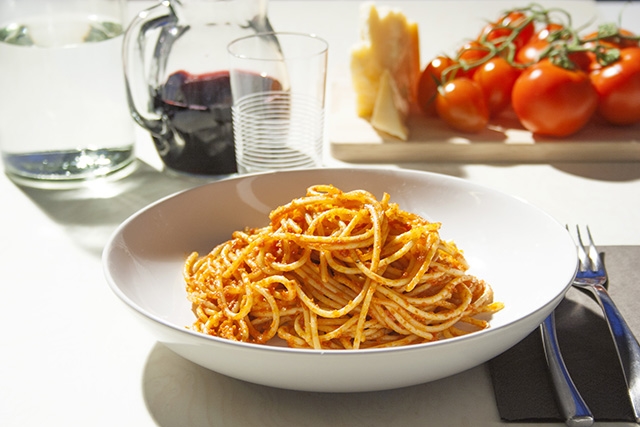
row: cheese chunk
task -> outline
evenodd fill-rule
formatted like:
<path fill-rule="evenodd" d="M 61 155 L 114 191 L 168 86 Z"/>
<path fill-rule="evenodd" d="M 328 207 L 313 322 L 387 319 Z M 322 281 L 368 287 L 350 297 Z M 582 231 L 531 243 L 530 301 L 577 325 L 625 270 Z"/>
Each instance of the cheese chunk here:
<path fill-rule="evenodd" d="M 352 48 L 350 65 L 353 86 L 356 96 L 356 110 L 359 117 L 370 119 L 376 109 L 376 101 L 388 102 L 389 98 L 393 100 L 393 108 L 402 119 L 400 123 L 404 123 L 417 98 L 417 86 L 420 74 L 419 40 L 417 23 L 409 21 L 403 13 L 397 9 L 376 7 L 374 3 L 366 3 L 361 6 L 360 41 Z M 385 72 L 389 74 L 397 95 L 390 98 L 378 95 L 381 85 L 382 78 Z M 378 106 L 378 112 L 389 111 L 391 106 Z M 404 134 L 402 130 L 398 128 L 398 132 L 386 132 Z"/>
<path fill-rule="evenodd" d="M 384 70 L 380 83 L 370 122 L 372 126 L 378 130 L 403 140 L 407 140 L 409 135 L 409 130 L 405 124 L 406 116 L 397 108 L 397 104 L 403 101 L 398 101 L 399 95 L 397 87 L 388 70 Z"/>

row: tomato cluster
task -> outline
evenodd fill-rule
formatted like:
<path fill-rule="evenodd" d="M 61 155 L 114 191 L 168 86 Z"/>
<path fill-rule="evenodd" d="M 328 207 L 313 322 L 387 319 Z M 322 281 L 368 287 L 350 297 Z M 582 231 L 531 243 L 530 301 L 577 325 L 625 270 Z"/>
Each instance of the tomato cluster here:
<path fill-rule="evenodd" d="M 534 5 L 505 12 L 497 21 L 487 24 L 476 38 L 463 44 L 454 56 L 437 56 L 428 63 L 422 72 L 418 86 L 418 103 L 425 115 L 436 115 L 454 129 L 471 133 L 483 130 L 492 119 L 511 106 L 524 128 L 536 134 L 560 137 L 571 135 L 584 127 L 596 114 L 613 125 L 630 125 L 640 122 L 640 37 L 613 24 L 603 25 L 595 32 L 582 36 L 568 24 L 559 22 L 548 11 Z M 561 11 L 568 23 L 571 18 L 567 12 Z"/>

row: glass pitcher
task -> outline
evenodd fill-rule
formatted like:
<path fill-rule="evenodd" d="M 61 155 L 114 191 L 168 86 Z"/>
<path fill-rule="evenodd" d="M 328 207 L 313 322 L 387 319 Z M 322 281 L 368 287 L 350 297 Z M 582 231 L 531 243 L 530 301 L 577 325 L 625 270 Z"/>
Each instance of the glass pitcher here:
<path fill-rule="evenodd" d="M 124 36 L 124 65 L 128 100 L 131 113 L 135 121 L 150 132 L 156 148 L 166 167 L 174 171 L 202 175 L 230 174 L 236 172 L 236 166 L 231 119 L 231 96 L 226 47 L 232 40 L 243 36 L 273 31 L 267 16 L 267 0 L 165 0 L 137 15 Z"/>

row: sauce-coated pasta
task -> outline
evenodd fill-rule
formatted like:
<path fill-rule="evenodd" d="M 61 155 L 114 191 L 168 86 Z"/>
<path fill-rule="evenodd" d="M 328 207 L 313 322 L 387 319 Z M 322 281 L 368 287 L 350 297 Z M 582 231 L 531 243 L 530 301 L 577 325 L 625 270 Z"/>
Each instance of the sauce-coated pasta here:
<path fill-rule="evenodd" d="M 308 189 L 307 194 L 273 210 L 270 215 L 270 224 L 262 228 L 250 228 L 234 232 L 231 239 L 219 245 L 202 258 L 195 251 L 187 259 L 184 270 L 187 293 L 196 317 L 192 330 L 237 341 L 265 343 L 277 336 L 292 347 L 322 349 L 350 349 L 399 346 L 445 339 L 487 328 L 488 321 L 477 314 L 497 312 L 503 305 L 494 301 L 491 287 L 482 280 L 466 273 L 468 265 L 462 253 L 453 242 L 440 240 L 440 224 L 430 222 L 417 215 L 404 211 L 385 194 L 380 201 L 364 190 L 344 192 L 330 185 L 317 185 Z"/>

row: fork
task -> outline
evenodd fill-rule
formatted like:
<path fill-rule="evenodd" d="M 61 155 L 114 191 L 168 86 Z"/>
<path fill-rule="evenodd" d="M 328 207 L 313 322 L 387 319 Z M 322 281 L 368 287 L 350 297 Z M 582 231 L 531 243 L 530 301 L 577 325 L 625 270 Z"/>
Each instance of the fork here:
<path fill-rule="evenodd" d="M 576 226 L 577 238 L 577 249 L 580 262 L 580 267 L 572 284 L 577 288 L 590 292 L 594 297 L 602 309 L 615 345 L 619 360 L 621 364 L 636 422 L 640 424 L 640 345 L 608 293 L 606 286 L 608 280 L 604 264 L 599 252 L 594 243 L 588 225 L 586 229 L 586 234 L 583 242 L 583 237 L 580 232 L 580 227 Z"/>
<path fill-rule="evenodd" d="M 545 355 L 561 413 L 564 416 L 566 425 L 572 427 L 586 427 L 591 426 L 594 422 L 594 418 L 590 410 L 577 389 L 568 371 L 563 359 L 559 346 L 556 333 L 555 316 L 553 311 L 542 323 L 540 328 Z"/>

